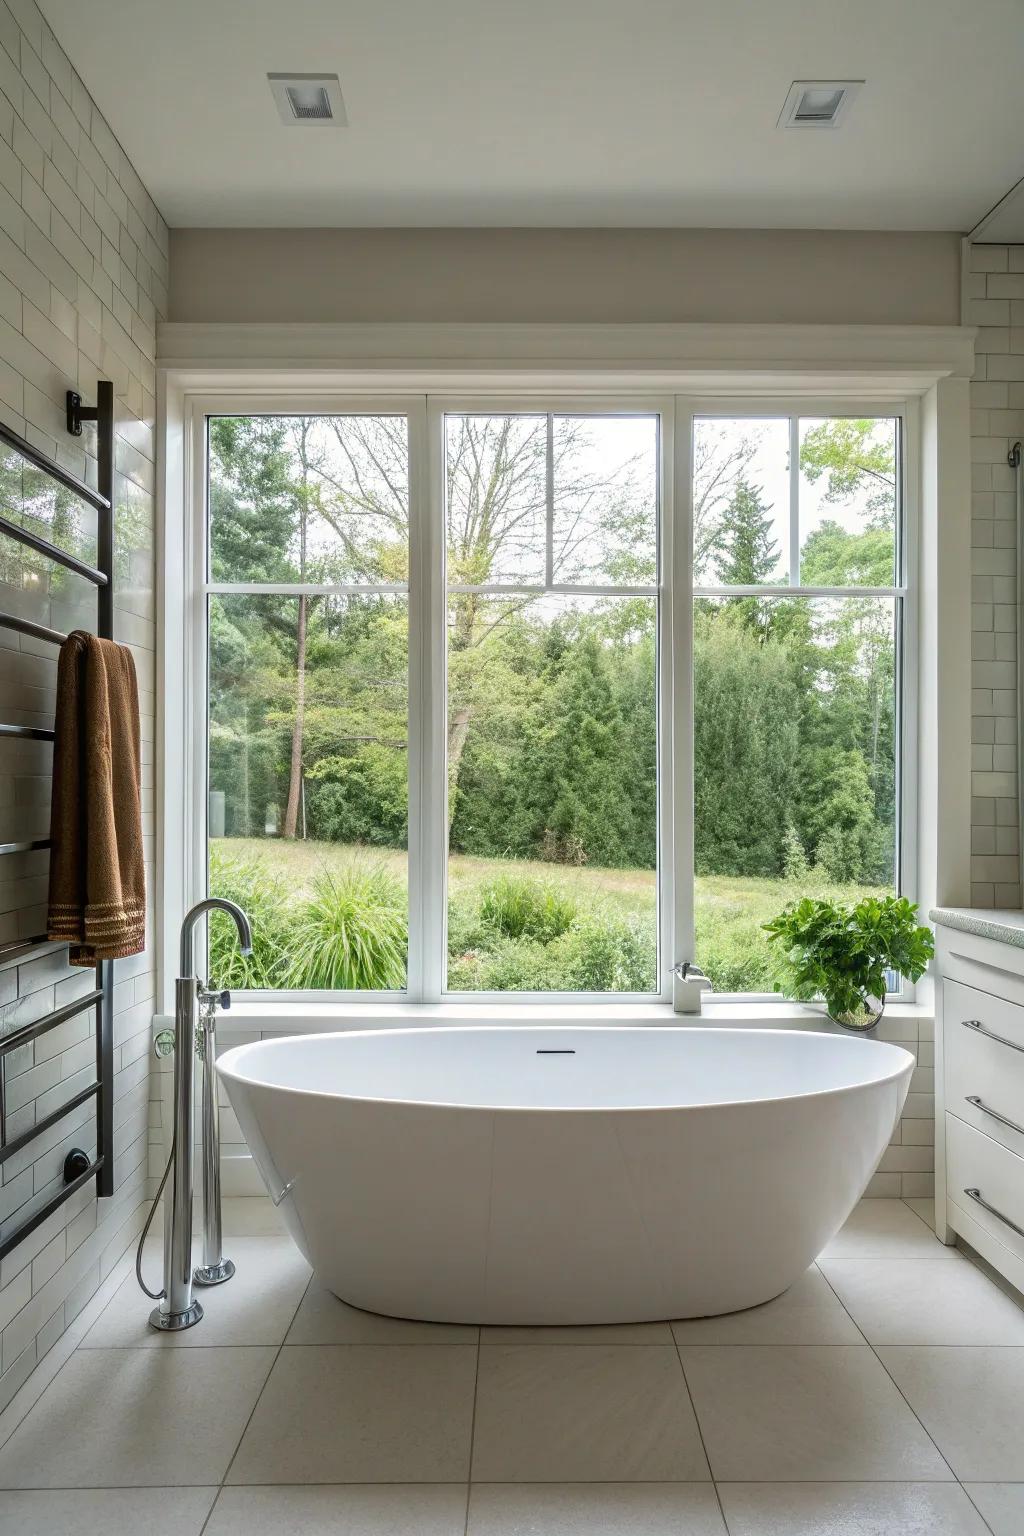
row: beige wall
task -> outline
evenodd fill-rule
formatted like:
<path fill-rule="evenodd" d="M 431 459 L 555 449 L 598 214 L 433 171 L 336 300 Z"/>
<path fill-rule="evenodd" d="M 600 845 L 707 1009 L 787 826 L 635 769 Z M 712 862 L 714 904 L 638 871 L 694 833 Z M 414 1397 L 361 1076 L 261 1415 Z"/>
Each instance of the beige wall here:
<path fill-rule="evenodd" d="M 169 320 L 198 322 L 513 321 L 552 322 L 776 322 L 892 324 L 959 324 L 959 238 L 954 234 L 791 231 L 586 230 L 248 230 L 172 229 Z"/>

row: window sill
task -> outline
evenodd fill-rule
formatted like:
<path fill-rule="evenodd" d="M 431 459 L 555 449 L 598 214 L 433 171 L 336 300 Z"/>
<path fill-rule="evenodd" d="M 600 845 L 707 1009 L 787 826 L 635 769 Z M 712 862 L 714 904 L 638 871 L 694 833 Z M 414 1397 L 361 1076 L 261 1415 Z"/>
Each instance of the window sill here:
<path fill-rule="evenodd" d="M 606 1027 L 681 1026 L 806 1029 L 840 1034 L 845 1033 L 817 1008 L 792 1002 L 714 1000 L 706 1004 L 701 1015 L 676 1015 L 666 1002 L 593 1003 L 525 1002 L 464 1001 L 429 1004 L 406 1002 L 305 1002 L 295 1001 L 237 1002 L 217 1020 L 220 1039 L 276 1034 L 332 1033 L 350 1030 L 453 1026 L 553 1024 L 569 1026 L 587 1024 Z M 933 1021 L 933 1008 L 924 1004 L 892 1003 L 873 1037 L 894 1042 L 918 1041 L 920 1024 Z M 173 1017 L 156 1015 L 154 1028 L 172 1026 Z"/>

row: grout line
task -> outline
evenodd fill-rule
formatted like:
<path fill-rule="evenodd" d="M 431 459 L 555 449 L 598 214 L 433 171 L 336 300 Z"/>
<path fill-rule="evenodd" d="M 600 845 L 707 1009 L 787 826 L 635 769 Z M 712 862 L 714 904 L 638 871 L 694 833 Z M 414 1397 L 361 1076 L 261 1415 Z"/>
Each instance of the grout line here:
<path fill-rule="evenodd" d="M 900 1201 L 905 1207 L 926 1229 L 932 1236 L 937 1244 L 941 1247 L 947 1246 L 940 1243 L 934 1228 L 908 1203 L 908 1199 L 901 1196 Z M 913 1198 L 931 1198 L 929 1197 L 910 1197 Z"/>
<path fill-rule="evenodd" d="M 293 1325 L 299 1309 L 313 1281 L 312 1272 L 307 1283 L 297 1301 L 290 1320 L 283 1332 L 282 1338 L 239 1437 L 234 1450 L 223 1473 L 214 1499 L 209 1512 L 198 1535 L 203 1536 L 216 1507 L 242 1443 L 283 1350 L 285 1340 Z"/>
<path fill-rule="evenodd" d="M 950 1473 L 951 1478 L 958 1486 L 962 1486 L 947 1459 L 929 1432 L 918 1414 L 879 1356 L 876 1347 L 865 1337 L 865 1342 L 876 1360 L 919 1425 L 927 1441 L 931 1444 Z M 859 1327 L 846 1307 L 841 1298 L 831 1285 L 826 1274 L 822 1273 L 826 1283 L 839 1304 L 851 1319 L 855 1327 Z"/>
<path fill-rule="evenodd" d="M 502 1481 L 494 1479 L 476 1480 L 472 1482 L 444 1480 L 433 1481 L 417 1480 L 344 1481 L 270 1482 L 224 1486 L 222 1491 L 323 1488 L 419 1488 L 507 1487 L 511 1488 L 564 1486 L 573 1487 L 609 1486 L 637 1488 L 651 1487 L 702 1488 L 716 1486 L 714 1478 L 688 1479 L 637 1479 L 617 1478 L 567 1479 L 555 1483 L 549 1480 Z M 734 1477 L 720 1480 L 722 1486 L 812 1487 L 824 1485 L 859 1487 L 866 1484 L 880 1487 L 920 1485 L 930 1488 L 962 1488 L 969 1498 L 967 1488 L 954 1477 L 925 1479 L 896 1476 L 892 1477 L 855 1478 L 815 1477 L 776 1479 Z M 152 1493 L 164 1490 L 181 1491 L 222 1488 L 213 1483 L 107 1484 L 99 1485 L 39 1485 L 0 1488 L 0 1501 L 5 1495 L 27 1493 L 88 1493 L 118 1491 Z M 1024 1486 L 1021 1481 L 1001 1479 L 998 1484 L 1014 1487 Z"/>
<path fill-rule="evenodd" d="M 475 1430 L 480 1371 L 482 1330 L 478 1328 L 476 1363 L 471 1420 L 470 1438 L 466 1485 L 466 1509 L 463 1536 L 469 1536 L 469 1528 L 472 1482 L 473 1459 L 475 1444 Z"/>
<path fill-rule="evenodd" d="M 686 1375 L 679 1344 L 673 1332 L 673 1343 L 684 1386 L 691 1409 L 708 1470 L 724 1529 L 729 1536 L 729 1527 L 725 1514 L 703 1433 L 692 1392 Z"/>
<path fill-rule="evenodd" d="M 994 1536 L 996 1536 L 995 1530 L 976 1503 L 971 1494 L 969 1488 L 961 1482 L 957 1484 L 962 1490 L 988 1531 Z"/>
<path fill-rule="evenodd" d="M 131 1239 L 123 1254 L 83 1308 L 52 1348 L 35 1367 L 0 1415 L 0 1449 L 10 1440 L 65 1366 L 74 1356 L 82 1342 L 102 1315 L 131 1271 L 137 1237 Z"/>

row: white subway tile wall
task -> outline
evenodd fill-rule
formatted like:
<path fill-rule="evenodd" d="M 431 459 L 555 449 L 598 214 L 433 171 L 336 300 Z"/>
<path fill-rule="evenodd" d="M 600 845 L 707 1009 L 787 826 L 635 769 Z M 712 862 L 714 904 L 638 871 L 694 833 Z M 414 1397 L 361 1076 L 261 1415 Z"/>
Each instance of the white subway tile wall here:
<path fill-rule="evenodd" d="M 971 388 L 972 496 L 972 714 L 971 905 L 986 908 L 1020 908 L 1021 902 L 1017 784 L 1016 553 L 1016 510 L 1014 473 L 1007 461 L 1008 450 L 1024 433 L 1024 246 L 974 245 L 964 277 L 964 323 L 978 326 L 975 373 Z"/>
<path fill-rule="evenodd" d="M 74 441 L 64 429 L 64 395 L 70 386 L 94 404 L 98 377 L 113 379 L 116 401 L 116 638 L 132 646 L 140 683 L 147 874 L 151 876 L 154 832 L 155 648 L 154 567 L 155 328 L 167 309 L 167 226 L 32 0 L 0 0 L 0 416 L 8 425 L 95 485 L 95 435 Z M 0 1409 L 79 1312 L 140 1230 L 151 1188 L 148 1164 L 151 1120 L 149 1058 L 154 991 L 153 957 L 148 953 L 117 963 L 115 971 L 115 1195 L 100 1203 L 86 1186 L 0 1263 Z M 8 1135 L 30 1126 L 91 1079 L 94 1063 L 91 1015 L 83 1015 L 8 1057 Z M 51 746 L 31 741 L 0 742 L 0 841 L 44 837 L 48 828 Z M 68 968 L 65 951 L 46 948 L 0 970 L 0 1033 L 48 1012 L 93 986 L 93 973 Z M 2 1167 L 0 1221 L 14 1220 L 24 1204 L 59 1183 L 64 1155 L 73 1144 L 95 1150 L 95 1115 L 87 1104 Z M 52 724 L 56 662 L 55 649 L 0 629 L 0 720 L 45 726 Z M 0 942 L 42 932 L 47 878 L 47 853 L 0 858 Z M 62 630 L 95 626 L 94 595 L 16 590 L 7 585 L 2 604 Z"/>

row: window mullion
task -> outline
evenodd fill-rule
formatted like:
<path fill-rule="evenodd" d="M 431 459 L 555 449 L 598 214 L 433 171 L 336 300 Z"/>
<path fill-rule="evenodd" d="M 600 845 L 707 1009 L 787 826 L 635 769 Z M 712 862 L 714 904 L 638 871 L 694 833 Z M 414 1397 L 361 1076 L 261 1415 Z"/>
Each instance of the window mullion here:
<path fill-rule="evenodd" d="M 790 585 L 795 588 L 800 586 L 800 535 L 799 480 L 799 417 L 795 415 L 789 418 L 789 571 Z"/>
<path fill-rule="evenodd" d="M 672 861 L 674 951 L 665 957 L 667 967 L 696 958 L 694 922 L 695 890 L 693 805 L 694 801 L 693 660 L 693 506 L 692 459 L 693 411 L 688 400 L 677 396 L 673 440 L 673 496 L 669 580 L 671 591 L 672 644 L 671 649 L 672 679 L 671 739 L 672 751 L 673 856 Z"/>
<path fill-rule="evenodd" d="M 410 479 L 417 485 L 420 497 L 419 558 L 411 569 L 420 597 L 422 621 L 418 637 L 422 729 L 419 810 L 420 901 L 417 946 L 421 956 L 418 999 L 429 1004 L 440 1000 L 445 982 L 447 853 L 447 644 L 445 579 L 444 442 L 444 409 L 429 398 L 424 403 L 419 453 L 414 448 Z"/>
<path fill-rule="evenodd" d="M 554 579 L 553 566 L 554 483 L 553 440 L 553 415 L 549 412 L 546 419 L 546 518 L 545 541 L 545 585 L 549 590 L 553 585 Z"/>

